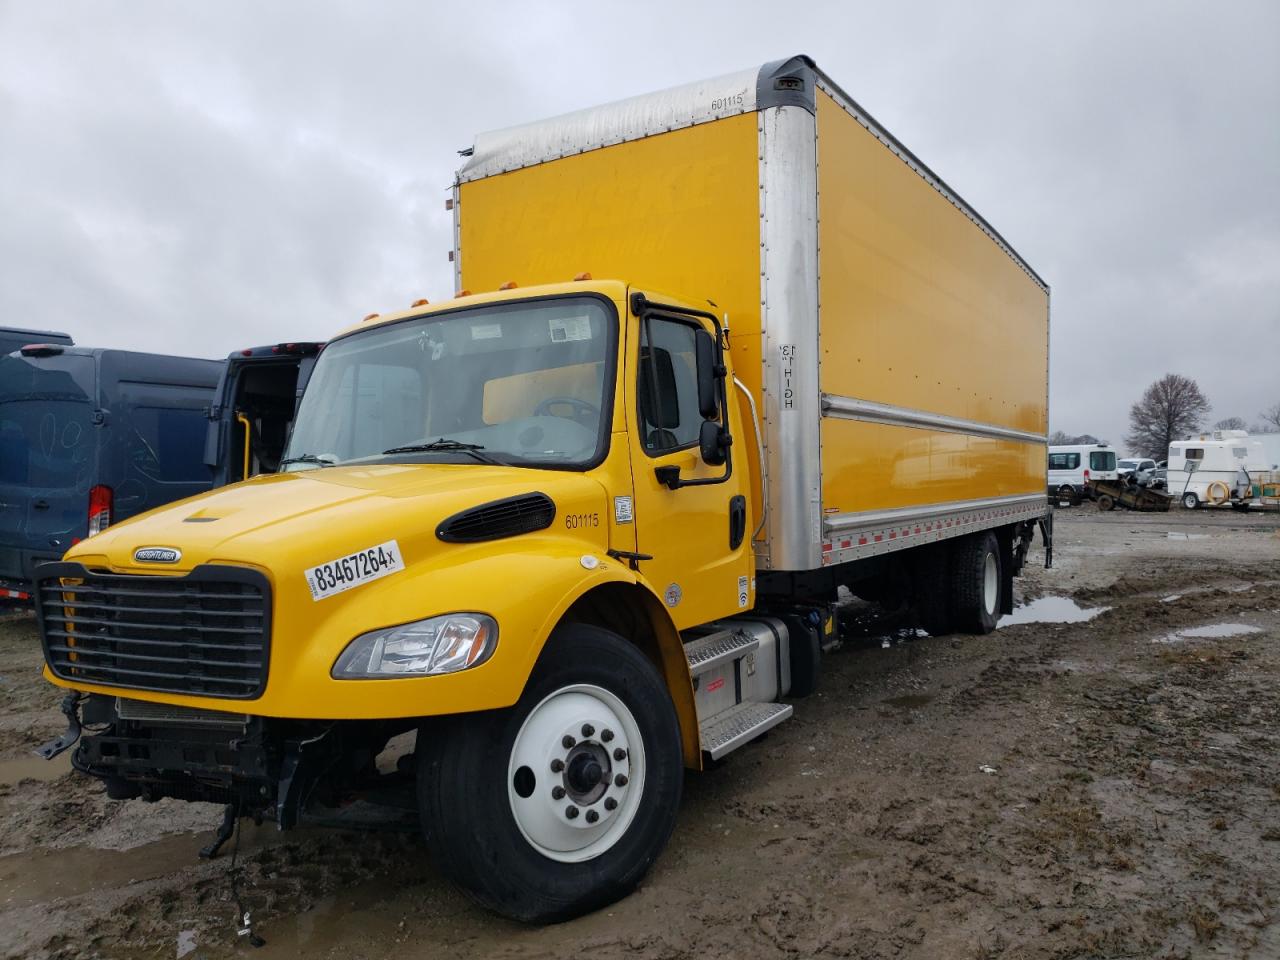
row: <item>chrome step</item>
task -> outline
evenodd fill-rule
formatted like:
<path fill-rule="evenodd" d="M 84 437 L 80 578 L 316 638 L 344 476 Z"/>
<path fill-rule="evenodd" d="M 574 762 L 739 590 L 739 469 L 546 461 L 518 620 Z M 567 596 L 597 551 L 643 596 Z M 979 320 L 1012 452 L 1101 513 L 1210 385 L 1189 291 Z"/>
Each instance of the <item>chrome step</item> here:
<path fill-rule="evenodd" d="M 726 662 L 740 658 L 758 649 L 760 640 L 738 630 L 724 630 L 703 637 L 686 644 L 685 648 L 691 676 L 696 677 L 717 668 Z"/>
<path fill-rule="evenodd" d="M 792 715 L 793 707 L 789 704 L 778 703 L 744 702 L 715 715 L 700 725 L 702 751 L 716 760 L 763 734 Z"/>

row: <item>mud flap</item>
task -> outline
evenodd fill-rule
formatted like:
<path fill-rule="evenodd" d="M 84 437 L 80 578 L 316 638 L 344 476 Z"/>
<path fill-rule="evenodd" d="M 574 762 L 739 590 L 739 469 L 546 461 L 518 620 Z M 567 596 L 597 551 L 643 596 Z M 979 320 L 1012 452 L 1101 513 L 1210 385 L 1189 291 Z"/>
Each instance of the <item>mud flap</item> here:
<path fill-rule="evenodd" d="M 1045 548 L 1044 568 L 1048 569 L 1052 568 L 1053 545 L 1053 513 L 1050 511 L 1038 519 L 1038 525 L 1041 533 Z"/>

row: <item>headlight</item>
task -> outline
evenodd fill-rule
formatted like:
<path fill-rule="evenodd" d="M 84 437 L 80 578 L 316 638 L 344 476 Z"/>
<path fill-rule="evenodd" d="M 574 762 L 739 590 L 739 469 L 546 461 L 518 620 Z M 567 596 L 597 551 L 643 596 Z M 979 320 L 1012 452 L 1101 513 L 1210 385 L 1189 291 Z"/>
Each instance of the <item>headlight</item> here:
<path fill-rule="evenodd" d="M 434 675 L 457 672 L 480 664 L 490 656 L 496 644 L 498 630 L 496 622 L 488 616 L 472 613 L 459 613 L 434 617 L 393 627 L 379 629 L 360 635 L 351 642 L 335 662 L 331 674 L 336 679 L 374 678 Z"/>

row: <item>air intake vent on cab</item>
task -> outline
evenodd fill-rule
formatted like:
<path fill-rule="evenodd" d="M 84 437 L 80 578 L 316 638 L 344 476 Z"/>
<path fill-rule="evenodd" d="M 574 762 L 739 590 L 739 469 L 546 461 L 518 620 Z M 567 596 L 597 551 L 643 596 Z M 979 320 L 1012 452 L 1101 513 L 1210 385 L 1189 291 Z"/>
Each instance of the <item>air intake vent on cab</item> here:
<path fill-rule="evenodd" d="M 535 492 L 494 501 L 465 510 L 446 519 L 438 527 L 436 533 L 439 539 L 449 542 L 482 542 L 514 536 L 547 528 L 554 520 L 556 509 L 554 502 L 546 494 Z"/>

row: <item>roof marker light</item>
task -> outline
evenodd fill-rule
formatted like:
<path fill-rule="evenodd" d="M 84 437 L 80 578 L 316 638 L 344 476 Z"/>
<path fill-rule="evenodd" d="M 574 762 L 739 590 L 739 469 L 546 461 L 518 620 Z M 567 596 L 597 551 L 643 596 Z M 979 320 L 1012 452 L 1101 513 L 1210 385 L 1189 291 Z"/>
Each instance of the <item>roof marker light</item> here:
<path fill-rule="evenodd" d="M 592 280 L 592 276 L 590 272 L 582 272 L 577 274 L 573 278 L 574 281 L 588 281 Z"/>
<path fill-rule="evenodd" d="M 381 315 L 377 313 L 370 313 L 364 317 L 362 322 L 367 322 L 377 318 Z"/>
<path fill-rule="evenodd" d="M 426 305 L 429 305 L 429 300 L 425 298 L 421 298 L 416 300 L 411 304 L 411 308 L 415 308 Z"/>
<path fill-rule="evenodd" d="M 517 283 L 514 281 L 507 281 L 499 286 L 498 290 L 503 291 L 517 288 Z"/>
<path fill-rule="evenodd" d="M 472 292 L 468 289 L 461 289 L 455 292 L 455 298 L 459 298 L 471 296 Z"/>

